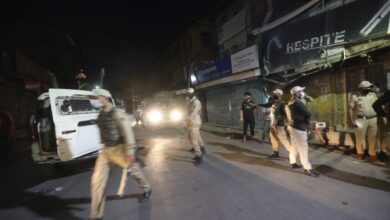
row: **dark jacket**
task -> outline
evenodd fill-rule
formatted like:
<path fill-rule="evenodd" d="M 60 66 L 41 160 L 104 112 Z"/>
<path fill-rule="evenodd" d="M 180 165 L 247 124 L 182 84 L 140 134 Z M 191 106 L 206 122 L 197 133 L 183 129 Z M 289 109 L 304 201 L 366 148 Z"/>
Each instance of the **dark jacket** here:
<path fill-rule="evenodd" d="M 274 115 L 276 126 L 285 126 L 285 123 L 287 118 L 285 110 L 285 107 L 286 103 L 282 100 L 278 100 L 271 97 L 268 102 L 269 103 L 263 104 L 259 104 L 257 105 L 263 107 L 268 108 L 272 107 L 272 114 Z"/>
<path fill-rule="evenodd" d="M 296 129 L 300 130 L 305 131 L 309 129 L 311 113 L 308 110 L 303 102 L 297 99 L 292 99 L 288 104 L 286 111 L 290 111 L 290 116 L 288 121 L 288 125 Z"/>
<path fill-rule="evenodd" d="M 372 106 L 377 114 L 378 117 L 385 117 L 386 115 L 386 114 L 382 107 L 384 105 L 387 103 L 390 103 L 390 91 L 387 91 L 387 92 L 374 102 Z"/>
<path fill-rule="evenodd" d="M 87 82 L 86 81 L 79 84 L 77 81 L 71 86 L 71 89 L 81 90 L 90 91 L 93 89 L 91 85 Z"/>
<path fill-rule="evenodd" d="M 246 101 L 242 102 L 241 109 L 243 113 L 243 119 L 246 120 L 255 120 L 255 114 L 256 104 L 251 100 L 244 100 Z"/>

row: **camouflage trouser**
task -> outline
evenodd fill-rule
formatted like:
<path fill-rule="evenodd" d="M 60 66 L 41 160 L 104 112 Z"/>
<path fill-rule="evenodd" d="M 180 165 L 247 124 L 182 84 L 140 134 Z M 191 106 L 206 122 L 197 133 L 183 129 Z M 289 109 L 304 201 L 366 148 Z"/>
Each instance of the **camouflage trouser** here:
<path fill-rule="evenodd" d="M 201 151 L 201 146 L 205 145 L 204 144 L 202 137 L 200 135 L 200 125 L 196 125 L 192 124 L 188 126 L 188 137 L 195 151 L 195 153 L 197 156 L 201 156 L 202 152 Z"/>
<path fill-rule="evenodd" d="M 261 139 L 262 141 L 266 141 L 266 138 L 271 138 L 269 137 L 270 129 L 270 120 L 264 119 L 262 123 L 262 135 Z"/>
<path fill-rule="evenodd" d="M 286 134 L 285 127 L 283 126 L 277 126 L 274 125 L 270 126 L 270 138 L 273 151 L 279 151 L 279 142 L 281 142 L 284 147 L 285 147 L 287 151 L 290 151 L 291 145 Z"/>
<path fill-rule="evenodd" d="M 124 170 L 122 171 L 127 173 L 127 168 L 129 167 L 129 163 L 126 159 L 126 153 L 123 147 L 104 147 L 102 151 L 98 157 L 96 161 L 94 171 L 92 176 L 91 185 L 91 211 L 90 218 L 102 218 L 104 213 L 105 195 L 107 183 L 108 179 L 110 175 L 111 167 L 115 165 L 120 167 Z M 144 193 L 150 191 L 150 185 L 148 181 L 144 175 L 138 163 L 131 164 L 131 172 L 130 174 L 136 181 L 141 188 Z"/>

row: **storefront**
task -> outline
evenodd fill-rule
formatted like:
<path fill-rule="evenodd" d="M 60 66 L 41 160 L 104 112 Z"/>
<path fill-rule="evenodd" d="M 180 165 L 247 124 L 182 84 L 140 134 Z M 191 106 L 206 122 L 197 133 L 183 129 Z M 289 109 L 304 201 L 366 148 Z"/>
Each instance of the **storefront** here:
<path fill-rule="evenodd" d="M 312 120 L 327 122 L 328 127 L 337 127 L 341 129 L 347 129 L 351 127 L 348 115 L 348 104 L 351 94 L 356 93 L 358 84 L 365 79 L 375 83 L 379 83 L 382 91 L 390 89 L 389 83 L 390 79 L 389 57 L 390 39 L 389 19 L 390 1 L 381 1 L 359 0 L 334 8 L 328 8 L 326 3 L 320 7 L 314 7 L 306 12 L 277 27 L 261 33 L 262 39 L 260 46 L 260 67 L 263 79 L 271 84 L 276 82 L 283 86 L 286 94 L 294 85 L 305 86 L 308 94 L 315 100 L 307 105 L 312 114 Z M 284 99 L 289 100 L 289 95 L 285 95 Z"/>
<path fill-rule="evenodd" d="M 226 57 L 204 67 L 199 70 L 194 72 L 194 74 L 199 81 L 195 86 L 196 90 L 199 91 L 199 96 L 204 106 L 203 114 L 205 121 L 218 124 L 227 125 L 241 125 L 240 118 L 240 110 L 243 99 L 242 100 L 244 92 L 248 92 L 252 93 L 253 100 L 257 103 L 264 103 L 267 99 L 267 93 L 263 82 L 259 79 L 260 73 L 258 58 L 258 51 L 257 46 L 251 46 L 228 57 Z M 259 118 L 261 120 L 261 113 Z"/>

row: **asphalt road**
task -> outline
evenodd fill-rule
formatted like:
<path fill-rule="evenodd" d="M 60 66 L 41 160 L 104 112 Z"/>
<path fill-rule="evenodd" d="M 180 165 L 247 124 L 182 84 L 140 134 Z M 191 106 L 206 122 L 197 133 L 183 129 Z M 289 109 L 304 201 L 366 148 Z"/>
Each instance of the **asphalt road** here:
<path fill-rule="evenodd" d="M 107 192 L 107 200 L 104 219 L 138 219 L 142 220 L 157 219 L 177 220 L 206 219 L 214 220 L 285 219 L 377 219 L 390 219 L 390 167 L 380 167 L 365 163 L 357 163 L 352 159 L 319 149 L 310 151 L 310 157 L 314 166 L 322 173 L 319 178 L 305 176 L 302 169 L 292 170 L 289 165 L 286 152 L 280 152 L 285 158 L 281 160 L 270 160 L 266 158 L 271 151 L 269 144 L 245 143 L 223 136 L 202 132 L 206 144 L 207 154 L 203 164 L 197 168 L 191 161 L 193 154 L 189 152 L 190 145 L 181 129 L 163 129 L 152 132 L 138 127 L 136 131 L 139 143 L 145 146 L 142 155 L 146 164 L 144 170 L 153 187 L 152 198 L 146 203 L 138 204 L 139 189 L 133 180 L 129 179 L 124 198 L 118 198 L 115 194 L 119 183 L 120 171 L 117 167 L 113 169 Z M 0 171 L 0 219 L 88 219 L 90 206 L 90 181 L 94 160 L 58 166 L 33 164 L 28 154 L 19 155 L 8 167 L 2 167 Z"/>

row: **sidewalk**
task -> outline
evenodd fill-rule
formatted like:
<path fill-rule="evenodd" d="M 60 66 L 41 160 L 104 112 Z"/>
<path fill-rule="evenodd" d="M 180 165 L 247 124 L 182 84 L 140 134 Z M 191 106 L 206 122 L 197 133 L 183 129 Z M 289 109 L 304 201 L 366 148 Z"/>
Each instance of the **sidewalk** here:
<path fill-rule="evenodd" d="M 204 130 L 210 132 L 218 133 L 232 139 L 242 139 L 242 127 L 240 126 L 228 125 L 223 125 L 212 123 L 203 123 L 202 126 L 202 130 Z M 309 146 L 310 146 L 316 149 L 321 148 L 325 149 L 328 151 L 334 151 L 342 153 L 344 153 L 345 147 L 346 146 L 331 145 L 327 146 L 323 144 L 319 142 L 321 141 L 315 140 L 315 136 L 321 134 L 319 133 L 312 132 L 311 137 L 312 139 L 309 140 Z M 257 142 L 261 139 L 262 129 L 257 129 L 256 128 L 254 137 L 256 142 Z M 388 138 L 388 143 L 390 143 L 390 133 L 387 134 Z M 269 138 L 267 135 L 267 140 L 269 140 Z M 270 141 L 267 143 L 270 144 Z"/>
<path fill-rule="evenodd" d="M 336 179 L 346 179 L 357 184 L 366 186 L 368 184 L 375 185 L 375 189 L 379 185 L 386 185 L 385 188 L 390 190 L 390 165 L 388 161 L 383 165 L 376 165 L 369 163 L 366 161 L 359 161 L 355 159 L 355 155 L 348 156 L 343 154 L 343 151 L 339 150 L 339 148 L 315 145 L 310 145 L 309 154 L 309 158 L 314 168 L 315 168 L 321 172 L 321 174 Z M 215 135 L 219 137 L 218 139 L 224 143 L 236 146 L 237 148 L 241 148 L 249 150 L 248 152 L 258 153 L 265 156 L 261 157 L 262 160 L 271 160 L 266 157 L 272 153 L 272 148 L 270 144 L 266 143 L 261 144 L 257 142 L 253 143 L 248 142 L 244 143 L 241 142 L 242 134 L 241 128 L 236 126 L 226 126 L 209 123 L 203 123 L 201 130 L 209 133 L 213 135 L 205 135 L 206 146 L 212 136 Z M 280 154 L 284 159 L 277 162 L 287 167 L 289 166 L 288 157 L 288 152 L 282 147 L 280 147 Z M 258 141 L 260 132 L 257 130 L 255 137 Z"/>

